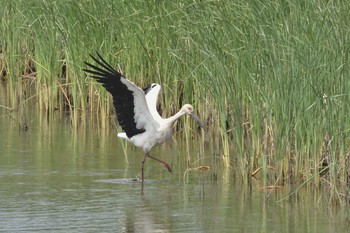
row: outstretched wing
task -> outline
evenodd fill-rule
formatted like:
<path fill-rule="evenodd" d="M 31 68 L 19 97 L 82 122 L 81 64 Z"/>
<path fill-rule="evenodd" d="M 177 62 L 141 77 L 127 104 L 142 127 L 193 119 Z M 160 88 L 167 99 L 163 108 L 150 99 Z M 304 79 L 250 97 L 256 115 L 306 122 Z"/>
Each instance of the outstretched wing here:
<path fill-rule="evenodd" d="M 163 120 L 159 114 L 157 110 L 157 105 L 158 95 L 161 88 L 161 86 L 160 85 L 156 83 L 151 83 L 153 84 L 150 84 L 146 87 L 143 90 L 145 94 L 146 101 L 149 108 L 149 110 L 154 120 L 161 124 L 161 123 Z"/>
<path fill-rule="evenodd" d="M 118 72 L 114 69 L 97 53 L 98 59 L 91 55 L 90 56 L 98 65 L 93 65 L 87 62 L 84 63 L 91 69 L 82 69 L 88 73 L 100 83 L 101 83 L 106 90 L 112 94 L 114 107 L 116 111 L 118 121 L 120 125 L 125 132 L 128 138 L 130 138 L 146 131 L 152 131 L 159 127 L 159 125 L 153 118 L 147 105 L 144 91 L 132 82 L 123 77 L 121 73 Z"/>

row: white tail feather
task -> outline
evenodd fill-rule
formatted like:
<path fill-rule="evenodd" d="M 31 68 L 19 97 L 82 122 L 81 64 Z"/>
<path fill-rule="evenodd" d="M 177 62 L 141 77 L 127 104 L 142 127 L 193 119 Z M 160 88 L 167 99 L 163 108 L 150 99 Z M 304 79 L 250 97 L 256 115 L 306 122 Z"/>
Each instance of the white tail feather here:
<path fill-rule="evenodd" d="M 129 139 L 126 134 L 125 132 L 121 133 L 118 133 L 117 136 L 121 138 L 128 139 Z"/>

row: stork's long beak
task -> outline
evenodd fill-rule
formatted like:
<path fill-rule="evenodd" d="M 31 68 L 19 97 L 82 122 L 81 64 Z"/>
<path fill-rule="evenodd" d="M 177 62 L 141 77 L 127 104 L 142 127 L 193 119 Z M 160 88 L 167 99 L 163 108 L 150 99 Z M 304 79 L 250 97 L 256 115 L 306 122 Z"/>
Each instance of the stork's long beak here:
<path fill-rule="evenodd" d="M 196 114 L 192 113 L 188 115 L 192 116 L 191 117 L 200 127 L 206 131 L 207 129 L 206 128 L 201 122 L 199 118 Z"/>

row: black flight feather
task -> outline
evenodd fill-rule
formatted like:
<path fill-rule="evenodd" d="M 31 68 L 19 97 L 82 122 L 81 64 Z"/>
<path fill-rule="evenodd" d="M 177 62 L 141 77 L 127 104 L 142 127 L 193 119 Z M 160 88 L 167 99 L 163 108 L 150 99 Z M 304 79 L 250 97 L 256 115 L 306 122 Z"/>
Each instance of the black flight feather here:
<path fill-rule="evenodd" d="M 83 71 L 89 73 L 91 77 L 97 80 L 108 92 L 112 94 L 113 99 L 113 103 L 116 113 L 118 121 L 123 130 L 126 134 L 128 138 L 130 138 L 138 134 L 145 132 L 145 129 L 140 129 L 136 127 L 136 123 L 134 117 L 134 106 L 135 108 L 133 92 L 129 90 L 125 84 L 120 81 L 124 78 L 122 74 L 118 72 L 114 69 L 103 59 L 99 53 L 97 53 L 98 59 L 90 54 L 90 57 L 96 62 L 98 66 L 85 62 L 85 64 L 91 69 L 83 69 Z"/>

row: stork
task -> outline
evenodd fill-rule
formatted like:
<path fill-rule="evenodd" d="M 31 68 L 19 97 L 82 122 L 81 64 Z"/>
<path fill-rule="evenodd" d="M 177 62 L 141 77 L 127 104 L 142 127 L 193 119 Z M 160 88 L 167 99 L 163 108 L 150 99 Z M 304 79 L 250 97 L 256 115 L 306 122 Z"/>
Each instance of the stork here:
<path fill-rule="evenodd" d="M 144 156 L 141 162 L 141 177 L 142 185 L 144 182 L 144 164 L 147 157 L 163 164 L 170 173 L 172 170 L 171 166 L 166 162 L 156 158 L 150 155 L 150 151 L 155 145 L 160 144 L 170 139 L 172 135 L 174 123 L 183 115 L 189 115 L 204 129 L 205 129 L 198 116 L 194 113 L 193 106 L 189 104 L 185 104 L 176 114 L 168 118 L 162 118 L 159 114 L 156 107 L 159 92 L 161 88 L 159 84 L 154 83 L 143 89 L 142 89 L 127 79 L 104 60 L 101 55 L 97 53 L 98 59 L 90 54 L 90 56 L 98 65 L 94 65 L 87 62 L 84 63 L 90 68 L 82 70 L 88 73 L 102 85 L 113 97 L 113 103 L 116 113 L 117 119 L 121 127 L 125 131 L 122 133 L 118 133 L 118 137 L 123 138 L 130 142 L 136 146 L 142 148 L 144 152 Z"/>

